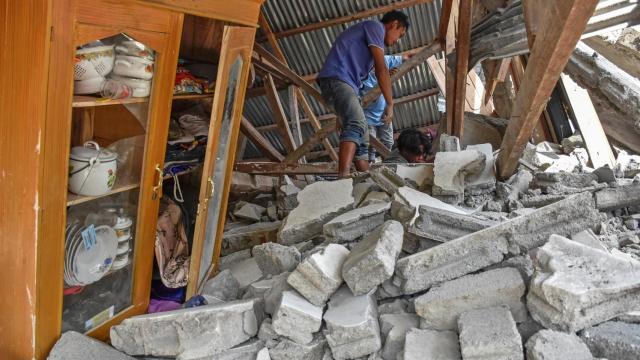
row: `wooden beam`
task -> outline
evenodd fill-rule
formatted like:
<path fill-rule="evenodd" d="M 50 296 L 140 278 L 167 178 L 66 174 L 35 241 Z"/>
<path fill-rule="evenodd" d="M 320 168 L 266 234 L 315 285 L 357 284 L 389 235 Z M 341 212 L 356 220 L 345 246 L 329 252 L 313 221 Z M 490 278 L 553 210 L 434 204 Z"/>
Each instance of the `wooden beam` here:
<path fill-rule="evenodd" d="M 248 140 L 246 136 L 242 133 L 239 134 L 237 149 L 236 147 L 235 159 L 235 163 L 243 160 Z"/>
<path fill-rule="evenodd" d="M 468 69 L 470 46 L 471 23 L 473 4 L 473 0 L 460 0 L 459 18 L 458 29 L 458 34 L 456 42 L 456 60 L 455 81 L 455 91 L 453 99 L 454 103 L 452 122 L 453 122 L 453 135 L 461 139 L 463 138 L 464 126 L 464 113 L 466 98 L 466 88 Z"/>
<path fill-rule="evenodd" d="M 273 146 L 253 125 L 250 121 L 243 117 L 242 116 L 241 126 L 240 130 L 256 147 L 260 149 L 262 153 L 270 159 L 279 162 L 283 160 L 284 156 L 277 151 Z"/>
<path fill-rule="evenodd" d="M 287 152 L 290 153 L 296 149 L 296 145 L 281 102 L 276 89 L 273 79 L 270 74 L 267 74 L 264 85 L 267 92 L 266 95 L 274 115 L 275 122 L 283 139 L 283 143 Z"/>
<path fill-rule="evenodd" d="M 438 33 L 438 37 L 442 48 L 446 48 L 446 42 L 447 32 L 449 25 L 453 3 L 454 0 L 443 0 L 442 5 L 440 16 L 440 20 Z"/>
<path fill-rule="evenodd" d="M 309 138 L 299 147 L 293 152 L 287 155 L 283 161 L 283 162 L 288 163 L 295 163 L 303 156 L 308 152 L 318 143 L 328 136 L 330 134 L 336 130 L 336 125 L 335 121 L 330 124 L 317 131 L 314 135 Z"/>
<path fill-rule="evenodd" d="M 445 97 L 446 114 L 445 121 L 443 128 L 446 134 L 453 134 L 454 103 L 455 93 L 455 65 L 454 58 L 450 55 L 455 49 L 455 43 L 457 36 L 460 4 L 460 0 L 452 0 L 451 4 L 451 8 L 449 12 L 449 17 L 445 31 L 445 37 L 444 41 L 445 45 L 443 49 L 445 55 L 442 70 L 443 75 L 441 77 L 444 81 L 444 86 L 441 86 L 442 92 Z"/>
<path fill-rule="evenodd" d="M 522 3 L 524 15 L 525 24 L 527 35 L 529 48 L 532 49 L 535 41 L 536 36 L 539 32 L 539 23 L 544 20 L 544 10 L 548 2 L 547 0 L 523 0 Z"/>
<path fill-rule="evenodd" d="M 486 105 L 491 99 L 498 83 L 503 82 L 507 74 L 510 69 L 511 58 L 504 58 L 504 59 L 494 60 L 485 60 L 486 65 L 484 68 L 484 73 L 486 81 L 485 95 L 483 100 Z"/>
<path fill-rule="evenodd" d="M 267 40 L 270 44 L 275 53 L 276 57 L 284 63 L 288 65 L 288 64 L 284 55 L 280 48 L 277 44 L 277 40 L 273 33 L 264 13 L 264 8 L 262 8 L 260 14 L 258 23 L 260 27 L 265 35 Z"/>
<path fill-rule="evenodd" d="M 578 125 L 587 150 L 591 159 L 592 165 L 595 169 L 608 164 L 610 168 L 614 167 L 616 160 L 608 141 L 600 121 L 587 90 L 578 85 L 570 76 L 563 74 L 561 77 L 566 96 L 570 104 L 571 111 L 574 119 Z"/>
<path fill-rule="evenodd" d="M 282 73 L 293 83 L 301 88 L 307 93 L 312 96 L 322 104 L 327 106 L 326 102 L 319 91 L 293 71 L 285 64 L 265 49 L 259 45 L 255 43 L 254 50 L 262 57 L 263 57 L 271 64 Z"/>
<path fill-rule="evenodd" d="M 371 136 L 369 138 L 369 145 L 374 148 L 377 152 L 379 154 L 380 154 L 383 159 L 389 156 L 391 152 L 391 150 L 389 149 L 376 138 Z"/>
<path fill-rule="evenodd" d="M 320 130 L 322 127 L 318 117 L 314 114 L 313 110 L 300 89 L 298 87 L 298 96 L 304 112 L 306 113 L 308 118 L 303 120 L 308 121 L 316 132 Z M 328 139 L 324 138 L 322 142 L 325 149 L 333 161 L 337 161 L 339 157 Z M 331 113 L 333 119 L 335 119 L 335 115 Z M 303 119 L 299 120 L 302 124 Z"/>
<path fill-rule="evenodd" d="M 294 175 L 314 174 L 323 175 L 338 174 L 338 167 L 336 162 L 326 163 L 310 163 L 306 164 L 288 163 L 260 162 L 241 162 L 234 165 L 234 170 L 243 173 L 265 175 L 281 175 L 285 174 Z"/>
<path fill-rule="evenodd" d="M 359 12 L 355 14 L 329 19 L 324 21 L 293 28 L 275 33 L 275 37 L 279 38 L 291 36 L 328 27 L 342 24 L 380 15 L 392 10 L 397 10 L 426 3 L 430 3 L 434 0 L 406 0 L 402 1 L 399 1 L 389 5 L 381 6 L 371 9 Z"/>
<path fill-rule="evenodd" d="M 500 177 L 506 178 L 513 174 L 517 166 L 518 161 L 559 77 L 597 5 L 598 0 L 567 0 L 563 1 L 549 2 L 544 17 L 549 25 L 538 35 L 533 48 L 526 68 L 522 85 L 516 99 L 510 120 L 501 147 L 498 161 Z"/>

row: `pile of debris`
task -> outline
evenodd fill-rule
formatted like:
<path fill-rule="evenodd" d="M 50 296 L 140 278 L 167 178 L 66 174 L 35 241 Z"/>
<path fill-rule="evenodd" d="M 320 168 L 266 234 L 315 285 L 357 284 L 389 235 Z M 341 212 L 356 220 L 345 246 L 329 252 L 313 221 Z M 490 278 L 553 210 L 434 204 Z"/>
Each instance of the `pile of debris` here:
<path fill-rule="evenodd" d="M 287 179 L 277 185 L 277 195 L 259 195 L 250 202 L 237 202 L 231 216 L 254 223 L 227 227 L 222 245 L 226 255 L 220 259 L 220 272 L 206 284 L 202 295 L 208 304 L 203 306 L 130 318 L 111 328 L 111 347 L 73 333 L 66 333 L 53 350 L 51 358 L 58 358 L 80 344 L 98 358 L 129 359 L 128 355 L 196 359 L 318 359 L 531 359 L 640 359 L 640 171 L 638 157 L 620 153 L 617 168 L 589 169 L 579 144 L 565 144 L 565 148 L 544 143 L 528 148 L 520 170 L 506 182 L 497 182 L 494 173 L 494 155 L 490 144 L 476 145 L 461 151 L 456 138 L 444 138 L 433 164 L 376 166 L 366 179 L 315 182 L 302 188 Z M 250 192 L 260 187 L 253 178 Z"/>

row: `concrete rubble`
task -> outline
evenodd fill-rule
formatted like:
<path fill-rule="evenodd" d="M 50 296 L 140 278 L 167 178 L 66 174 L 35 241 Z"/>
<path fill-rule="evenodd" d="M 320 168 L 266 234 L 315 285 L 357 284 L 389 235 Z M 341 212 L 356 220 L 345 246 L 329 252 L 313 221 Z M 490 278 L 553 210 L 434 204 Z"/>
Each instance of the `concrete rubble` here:
<path fill-rule="evenodd" d="M 201 293 L 208 305 L 129 318 L 111 328 L 111 347 L 72 332 L 65 333 L 49 356 L 54 359 L 155 357 L 188 360 L 280 360 L 525 359 L 640 359 L 640 164 L 634 156 L 619 151 L 617 164 L 611 168 L 590 169 L 581 137 L 576 135 L 559 145 L 545 142 L 528 146 L 518 169 L 507 181 L 499 181 L 495 176 L 493 148 L 490 144 L 470 145 L 462 152 L 457 137 L 444 137 L 435 164 L 374 164 L 370 172 L 348 180 L 305 182 L 293 177 L 262 177 L 234 174 L 232 187 L 233 197 L 227 216 L 217 274 L 206 282 Z M 254 216 L 244 216 L 242 211 L 254 210 Z"/>

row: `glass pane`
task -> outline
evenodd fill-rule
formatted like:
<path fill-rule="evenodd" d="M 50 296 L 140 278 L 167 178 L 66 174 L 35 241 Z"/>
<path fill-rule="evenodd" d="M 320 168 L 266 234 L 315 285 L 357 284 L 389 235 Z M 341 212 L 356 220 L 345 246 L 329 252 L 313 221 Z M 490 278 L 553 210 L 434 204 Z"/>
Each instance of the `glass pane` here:
<path fill-rule="evenodd" d="M 243 62 L 242 58 L 238 55 L 231 68 L 227 88 L 223 113 L 223 116 L 220 123 L 220 133 L 218 137 L 218 143 L 215 155 L 215 163 L 212 178 L 214 182 L 216 190 L 209 202 L 209 206 L 207 215 L 205 235 L 201 259 L 198 285 L 202 283 L 212 263 L 213 254 L 221 203 L 221 198 L 223 194 L 223 188 L 227 164 L 230 155 L 229 146 L 232 125 L 233 111 L 236 95 L 238 91 L 240 73 L 241 73 Z"/>
<path fill-rule="evenodd" d="M 77 48 L 74 62 L 74 90 L 71 144 L 69 151 L 69 175 L 67 205 L 67 223 L 65 243 L 62 332 L 71 330 L 86 332 L 100 325 L 132 304 L 133 264 L 142 167 L 147 129 L 149 97 L 152 85 L 155 54 L 153 50 L 124 34 L 118 34 Z"/>

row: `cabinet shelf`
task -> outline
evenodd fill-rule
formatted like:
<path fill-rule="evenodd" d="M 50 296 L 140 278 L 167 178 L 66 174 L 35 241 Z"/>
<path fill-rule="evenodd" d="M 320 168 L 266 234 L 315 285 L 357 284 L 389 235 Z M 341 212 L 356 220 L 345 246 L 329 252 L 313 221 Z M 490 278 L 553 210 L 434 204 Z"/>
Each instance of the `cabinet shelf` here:
<path fill-rule="evenodd" d="M 67 206 L 72 206 L 95 200 L 100 198 L 127 191 L 140 187 L 140 182 L 132 183 L 122 183 L 117 180 L 114 186 L 111 191 L 102 195 L 96 196 L 90 196 L 74 194 L 68 191 L 67 200 Z"/>
<path fill-rule="evenodd" d="M 173 96 L 173 100 L 192 100 L 209 98 L 213 98 L 214 93 L 207 93 L 205 94 L 181 94 L 175 95 Z"/>
<path fill-rule="evenodd" d="M 149 101 L 149 97 L 132 98 L 118 99 L 110 99 L 97 97 L 93 96 L 83 95 L 74 95 L 73 98 L 72 107 L 77 108 L 90 107 L 105 106 L 122 104 L 145 103 Z"/>

